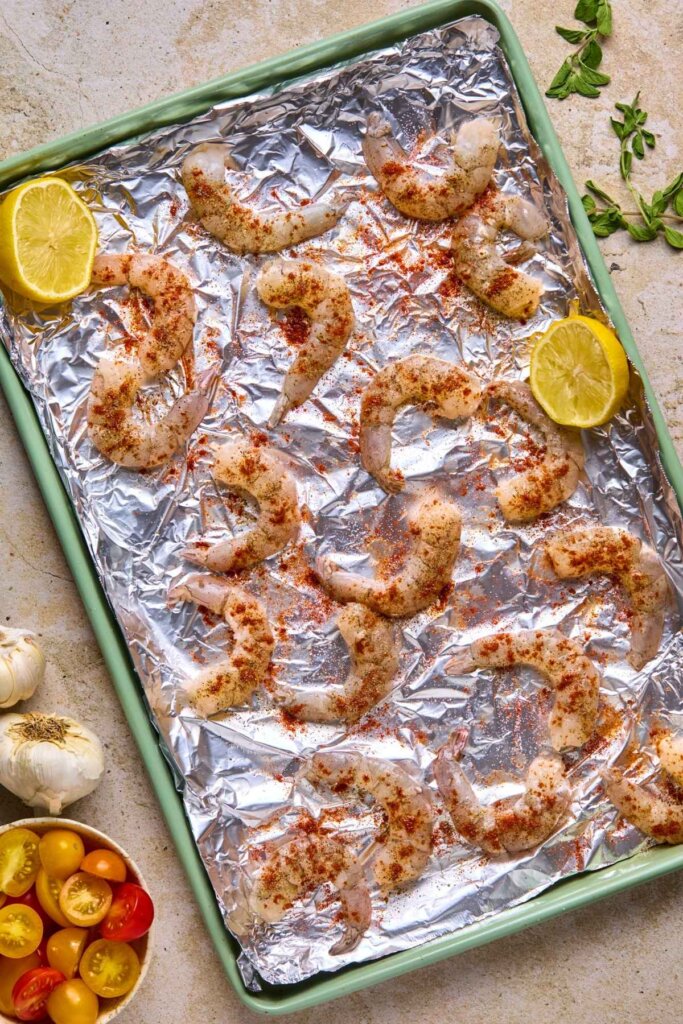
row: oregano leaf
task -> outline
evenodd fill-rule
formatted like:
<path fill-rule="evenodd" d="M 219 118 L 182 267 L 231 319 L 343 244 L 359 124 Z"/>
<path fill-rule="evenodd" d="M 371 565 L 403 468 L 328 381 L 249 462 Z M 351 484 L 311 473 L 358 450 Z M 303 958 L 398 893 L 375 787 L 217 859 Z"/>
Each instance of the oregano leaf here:
<path fill-rule="evenodd" d="M 679 250 L 683 249 L 683 232 L 679 231 L 668 226 L 664 226 L 664 234 L 667 242 L 674 248 Z"/>
<path fill-rule="evenodd" d="M 602 49 L 595 39 L 591 39 L 584 48 L 581 54 L 580 59 L 583 64 L 593 69 L 597 68 L 601 62 L 602 58 Z"/>
<path fill-rule="evenodd" d="M 556 26 L 556 32 L 564 39 L 568 42 L 574 45 L 581 43 L 586 38 L 587 32 L 582 30 L 569 29 L 558 26 Z"/>
<path fill-rule="evenodd" d="M 598 10 L 599 0 L 579 0 L 574 12 L 574 16 L 577 20 L 582 21 L 587 24 L 591 23 L 596 20 Z"/>
<path fill-rule="evenodd" d="M 626 227 L 629 233 L 634 240 L 641 242 L 652 240 L 656 235 L 656 229 L 649 225 L 626 222 Z"/>

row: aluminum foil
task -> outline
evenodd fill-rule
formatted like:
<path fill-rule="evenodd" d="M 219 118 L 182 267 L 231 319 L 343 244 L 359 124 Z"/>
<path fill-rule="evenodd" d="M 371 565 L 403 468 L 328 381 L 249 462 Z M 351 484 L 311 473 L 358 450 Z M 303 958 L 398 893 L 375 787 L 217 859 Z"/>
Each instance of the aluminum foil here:
<path fill-rule="evenodd" d="M 41 311 L 9 303 L 3 308 L 2 337 L 35 405 L 109 600 L 128 641 L 144 691 L 222 912 L 243 949 L 240 964 L 246 984 L 287 983 L 423 943 L 528 899 L 559 879 L 630 856 L 646 845 L 641 834 L 618 819 L 599 788 L 598 770 L 645 736 L 653 711 L 680 727 L 683 641 L 672 606 L 659 656 L 637 675 L 625 661 L 629 631 L 621 598 L 607 580 L 557 582 L 543 570 L 536 546 L 548 532 L 586 521 L 623 524 L 654 545 L 663 557 L 679 602 L 683 592 L 682 527 L 678 506 L 660 465 L 652 419 L 635 371 L 628 408 L 605 427 L 585 433 L 586 477 L 570 500 L 536 525 L 513 527 L 501 520 L 492 491 L 530 440 L 524 426 L 500 411 L 455 428 L 410 409 L 397 420 L 393 458 L 408 480 L 404 494 L 387 497 L 359 466 L 357 438 L 359 394 L 374 369 L 414 351 L 468 363 L 484 379 L 526 376 L 529 335 L 568 313 L 569 301 L 579 297 L 584 312 L 603 313 L 580 253 L 561 188 L 531 137 L 495 29 L 477 17 L 442 27 L 349 64 L 237 102 L 223 103 L 190 123 L 165 128 L 64 171 L 95 213 L 103 249 L 162 252 L 187 271 L 197 287 L 196 365 L 177 369 L 155 393 L 157 402 L 180 392 L 193 372 L 217 365 L 221 373 L 210 412 L 185 454 L 154 473 L 131 473 L 104 460 L 87 440 L 84 407 L 100 353 L 127 335 L 137 311 L 123 290 L 91 291 L 63 308 Z M 583 643 L 603 670 L 602 713 L 595 741 L 567 758 L 575 793 L 570 817 L 539 851 L 500 861 L 488 859 L 456 839 L 440 811 L 433 857 L 419 882 L 385 901 L 374 893 L 372 926 L 354 952 L 332 958 L 328 951 L 340 929 L 335 896 L 320 891 L 272 927 L 248 919 L 243 898 L 264 843 L 287 833 L 302 814 L 324 815 L 363 849 L 379 825 L 374 810 L 333 801 L 294 778 L 308 753 L 331 744 L 394 760 L 435 789 L 430 766 L 439 746 L 458 725 L 471 728 L 465 769 L 496 798 L 520 792 L 525 767 L 546 740 L 548 695 L 532 671 L 448 677 L 443 665 L 457 648 L 494 629 L 556 626 Z M 335 608 L 316 586 L 308 569 L 316 553 L 334 551 L 343 565 L 371 571 L 374 560 L 400 548 L 407 507 L 428 481 L 459 501 L 465 526 L 451 594 L 441 605 L 402 623 L 402 668 L 392 695 L 354 728 L 292 724 L 262 692 L 251 706 L 202 722 L 185 706 L 183 681 L 230 642 L 226 626 L 188 606 L 167 610 L 166 593 L 191 569 L 179 555 L 185 542 L 202 530 L 217 535 L 244 528 L 254 511 L 223 501 L 210 476 L 210 444 L 249 431 L 265 432 L 290 461 L 307 514 L 301 543 L 248 575 L 247 585 L 265 600 L 279 635 L 275 658 L 277 677 L 302 688 L 342 680 L 347 662 L 334 623 Z M 520 192 L 545 208 L 553 228 L 528 268 L 545 282 L 544 302 L 526 326 L 488 314 L 448 271 L 449 226 L 409 223 L 378 195 L 361 159 L 364 118 L 374 109 L 386 113 L 406 147 L 444 135 L 465 119 L 482 113 L 499 121 L 504 144 L 494 177 L 501 189 Z M 349 282 L 359 323 L 348 350 L 306 403 L 273 432 L 265 426 L 292 356 L 283 327 L 256 299 L 252 281 L 263 259 L 231 255 L 195 222 L 180 181 L 181 161 L 193 145 L 228 138 L 238 164 L 253 173 L 253 201 L 290 204 L 343 191 L 354 199 L 336 230 L 297 249 L 321 258 Z M 630 771 L 647 778 L 655 769 L 647 752 L 630 760 Z"/>

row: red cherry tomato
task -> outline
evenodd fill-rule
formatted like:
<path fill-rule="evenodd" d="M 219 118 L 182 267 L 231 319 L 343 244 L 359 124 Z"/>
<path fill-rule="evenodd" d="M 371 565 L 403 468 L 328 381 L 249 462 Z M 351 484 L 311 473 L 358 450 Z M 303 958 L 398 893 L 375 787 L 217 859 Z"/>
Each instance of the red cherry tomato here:
<path fill-rule="evenodd" d="M 19 978 L 12 989 L 12 998 L 17 1018 L 23 1021 L 38 1021 L 44 1019 L 47 1015 L 47 1000 L 53 990 L 65 980 L 64 976 L 61 972 L 49 967 L 39 967 L 28 971 Z"/>
<path fill-rule="evenodd" d="M 18 904 L 26 905 L 32 908 L 38 914 L 42 921 L 45 932 L 51 932 L 57 927 L 44 910 L 37 897 L 35 887 L 33 887 L 21 897 L 8 897 L 5 902 L 5 905 Z"/>
<path fill-rule="evenodd" d="M 100 926 L 100 931 L 104 938 L 118 941 L 129 942 L 144 936 L 150 929 L 154 916 L 154 908 L 151 898 L 143 888 L 133 883 L 122 883 L 117 889 L 110 910 Z"/>

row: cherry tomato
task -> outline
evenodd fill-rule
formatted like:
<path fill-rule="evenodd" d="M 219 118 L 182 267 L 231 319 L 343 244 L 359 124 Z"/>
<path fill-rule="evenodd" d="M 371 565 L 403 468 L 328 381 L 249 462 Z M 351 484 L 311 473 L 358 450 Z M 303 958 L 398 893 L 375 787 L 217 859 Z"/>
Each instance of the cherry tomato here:
<path fill-rule="evenodd" d="M 48 966 L 47 953 L 47 948 L 48 938 L 44 932 L 43 937 L 36 950 L 36 955 L 38 955 L 40 959 L 40 966 Z"/>
<path fill-rule="evenodd" d="M 127 869 L 124 860 L 115 851 L 106 849 L 96 849 L 87 854 L 80 865 L 81 870 L 109 881 L 120 883 L 125 882 L 127 875 Z"/>
<path fill-rule="evenodd" d="M 50 920 L 60 927 L 67 927 L 69 922 L 61 911 L 59 902 L 61 890 L 64 883 L 60 879 L 52 878 L 41 867 L 36 880 L 36 896 L 41 907 Z"/>
<path fill-rule="evenodd" d="M 16 828 L 0 835 L 0 890 L 10 896 L 18 897 L 28 891 L 34 883 L 39 866 L 38 846 L 39 838 L 34 832 L 23 828 Z"/>
<path fill-rule="evenodd" d="M 47 1002 L 47 1009 L 50 1017 L 54 1024 L 95 1024 L 99 1013 L 99 1003 L 96 995 L 79 979 L 72 979 L 65 982 L 53 990 Z"/>
<path fill-rule="evenodd" d="M 28 971 L 40 966 L 40 962 L 37 952 L 23 958 L 15 959 L 0 958 L 0 1012 L 7 1015 L 14 1015 L 14 1005 L 12 1001 L 12 990 L 17 980 Z"/>
<path fill-rule="evenodd" d="M 154 919 L 154 908 L 151 898 L 143 888 L 133 883 L 124 883 L 118 887 L 110 910 L 102 924 L 100 930 L 104 938 L 127 942 L 140 938 L 148 932 Z"/>
<path fill-rule="evenodd" d="M 43 923 L 45 930 L 54 930 L 55 925 L 43 908 L 37 896 L 35 888 L 32 888 L 20 897 L 7 897 L 4 905 L 9 905 L 20 904 L 29 906 L 38 913 Z"/>
<path fill-rule="evenodd" d="M 79 972 L 86 985 L 99 996 L 106 998 L 120 997 L 128 993 L 138 980 L 140 973 L 140 962 L 135 950 L 125 942 L 100 939 L 88 946 L 80 962 Z"/>
<path fill-rule="evenodd" d="M 41 941 L 43 934 L 43 926 L 39 915 L 30 907 L 20 904 L 14 904 L 0 909 L 0 954 L 13 959 L 23 958 L 36 951 Z"/>
<path fill-rule="evenodd" d="M 82 872 L 77 872 L 64 882 L 59 897 L 59 903 L 60 909 L 68 923 L 82 927 L 92 927 L 104 919 L 109 911 L 113 896 L 111 887 L 105 880 Z"/>
<path fill-rule="evenodd" d="M 47 961 L 50 966 L 60 971 L 67 979 L 74 977 L 77 973 L 80 960 L 88 941 L 88 929 L 69 927 L 55 932 L 49 939 L 47 943 Z"/>
<path fill-rule="evenodd" d="M 85 854 L 84 845 L 79 835 L 72 831 L 64 829 L 52 829 L 43 835 L 39 844 L 39 856 L 43 868 L 48 875 L 63 881 L 78 870 Z"/>
<path fill-rule="evenodd" d="M 17 980 L 12 991 L 12 999 L 16 1016 L 23 1021 L 38 1021 L 44 1019 L 47 1015 L 47 1002 L 50 992 L 65 980 L 60 972 L 49 967 L 39 967 L 28 971 Z"/>

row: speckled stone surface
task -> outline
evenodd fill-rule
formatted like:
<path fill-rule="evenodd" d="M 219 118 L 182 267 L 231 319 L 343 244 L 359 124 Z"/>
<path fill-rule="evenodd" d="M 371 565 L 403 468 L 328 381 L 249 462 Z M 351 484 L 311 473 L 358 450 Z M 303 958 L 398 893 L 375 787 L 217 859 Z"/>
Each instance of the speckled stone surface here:
<path fill-rule="evenodd" d="M 158 908 L 157 950 L 146 984 L 133 1005 L 119 1017 L 121 1024 L 236 1024 L 255 1019 L 239 1002 L 224 977 L 193 901 L 20 443 L 4 403 L 0 399 L 0 612 L 3 622 L 36 630 L 49 660 L 46 683 L 29 707 L 68 713 L 97 729 L 107 748 L 107 774 L 99 791 L 75 806 L 73 815 L 108 832 L 127 848 L 147 877 Z M 394 0 L 332 2 L 325 0 L 117 0 L 5 0 L 0 6 L 0 158 L 321 37 L 412 5 Z M 683 874 L 668 878 L 420 972 L 288 1020 L 311 1024 L 324 1013 L 338 1024 L 428 1024 L 457 1019 L 458 1024 L 523 1024 L 551 1019 L 556 1024 L 637 1024 L 680 1017 Z M 683 76 L 675 58 L 683 44 L 683 4 L 622 0 L 615 5 L 615 33 L 605 49 L 604 68 L 614 79 L 598 100 L 548 101 L 549 109 L 578 184 L 591 177 L 620 196 L 615 140 L 607 119 L 614 101 L 631 100 L 638 88 L 658 139 L 656 155 L 636 171 L 643 192 L 663 186 L 683 167 Z M 660 241 L 639 246 L 619 232 L 601 246 L 679 451 L 683 455 L 683 395 L 682 288 L 683 258 Z M 570 48 L 552 31 L 555 22 L 572 25 L 572 0 L 508 0 L 502 4 L 520 36 L 537 79 L 545 87 Z M 0 822 L 23 816 L 22 804 L 2 792 Z"/>

